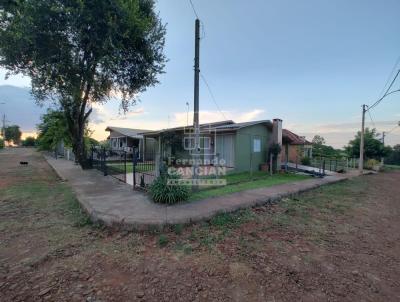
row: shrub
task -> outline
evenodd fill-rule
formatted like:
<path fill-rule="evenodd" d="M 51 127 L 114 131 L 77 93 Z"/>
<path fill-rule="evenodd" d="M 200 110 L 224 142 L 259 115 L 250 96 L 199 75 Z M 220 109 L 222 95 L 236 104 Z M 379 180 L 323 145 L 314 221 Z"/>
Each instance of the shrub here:
<path fill-rule="evenodd" d="M 169 241 L 167 237 L 163 234 L 161 234 L 158 239 L 158 243 L 160 247 L 163 247 L 167 245 Z"/>
<path fill-rule="evenodd" d="M 4 144 L 4 140 L 0 138 L 0 149 L 3 149 L 5 145 Z"/>
<path fill-rule="evenodd" d="M 311 165 L 311 161 L 309 157 L 303 157 L 301 160 L 301 164 L 306 166 L 310 166 Z"/>
<path fill-rule="evenodd" d="M 380 162 L 378 160 L 374 159 L 368 159 L 364 166 L 365 169 L 372 170 L 380 166 Z"/>
<path fill-rule="evenodd" d="M 36 144 L 36 139 L 34 137 L 28 136 L 30 137 L 26 137 L 26 139 L 22 141 L 22 146 L 27 147 L 34 147 Z"/>
<path fill-rule="evenodd" d="M 161 175 L 150 185 L 149 190 L 151 196 L 154 202 L 158 203 L 173 204 L 178 202 L 187 200 L 189 196 L 189 190 L 188 186 L 184 185 L 167 185 L 168 179 L 180 179 L 180 176 L 176 174 L 172 175 Z"/>

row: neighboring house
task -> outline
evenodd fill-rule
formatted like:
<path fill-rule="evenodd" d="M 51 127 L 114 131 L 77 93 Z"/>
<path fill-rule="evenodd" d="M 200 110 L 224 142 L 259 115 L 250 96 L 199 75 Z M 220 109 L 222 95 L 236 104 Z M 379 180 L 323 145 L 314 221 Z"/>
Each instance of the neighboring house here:
<path fill-rule="evenodd" d="M 135 148 L 138 152 L 139 158 L 143 158 L 143 154 L 148 153 L 154 152 L 154 148 L 155 140 L 150 139 L 144 143 L 144 139 L 143 134 L 150 130 L 125 128 L 108 126 L 105 130 L 111 132 L 108 138 L 110 147 L 112 151 L 125 151 L 131 154 Z"/>
<path fill-rule="evenodd" d="M 202 165 L 224 166 L 237 172 L 244 171 L 259 170 L 261 164 L 265 164 L 268 160 L 268 147 L 273 142 L 282 143 L 282 121 L 276 118 L 273 122 L 266 120 L 236 123 L 231 120 L 204 124 L 200 124 L 200 158 L 202 161 Z M 180 127 L 142 133 L 145 138 L 152 138 L 157 141 L 156 152 L 160 154 L 162 159 L 166 161 L 187 160 L 192 159 L 192 154 L 194 147 L 194 138 L 193 127 Z"/>
<path fill-rule="evenodd" d="M 305 137 L 300 136 L 286 129 L 283 129 L 282 134 L 282 140 L 283 148 L 282 146 L 281 158 L 283 162 L 287 162 L 300 163 L 301 159 L 305 157 L 312 158 L 312 143 L 306 140 Z"/>

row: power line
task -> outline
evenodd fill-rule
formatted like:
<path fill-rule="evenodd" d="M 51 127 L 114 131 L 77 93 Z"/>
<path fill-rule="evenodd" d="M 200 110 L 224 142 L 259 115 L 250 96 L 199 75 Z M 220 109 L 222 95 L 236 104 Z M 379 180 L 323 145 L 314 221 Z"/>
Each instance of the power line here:
<path fill-rule="evenodd" d="M 399 56 L 396 61 L 387 79 L 383 88 L 378 97 L 383 95 L 384 91 L 386 88 L 396 69 L 398 64 L 400 63 L 400 56 Z"/>
<path fill-rule="evenodd" d="M 192 1 L 193 0 L 189 0 L 190 4 L 195 15 L 197 19 L 199 19 L 198 15 Z"/>
<path fill-rule="evenodd" d="M 388 134 L 391 133 L 393 131 L 398 127 L 400 126 L 398 125 L 397 125 L 389 131 L 384 133 Z"/>
<path fill-rule="evenodd" d="M 208 83 L 205 78 L 205 77 L 201 72 L 200 75 L 207 88 L 212 99 L 218 110 L 224 118 L 224 120 L 228 120 L 227 119 L 225 115 L 221 109 L 220 108 L 214 96 Z"/>
<path fill-rule="evenodd" d="M 376 129 L 376 126 L 372 118 L 372 116 L 369 110 L 368 109 L 368 113 L 371 121 L 374 128 Z"/>
<path fill-rule="evenodd" d="M 367 110 L 373 109 L 376 106 L 387 96 L 395 92 L 396 92 L 400 91 L 400 89 L 392 91 L 390 91 L 391 87 L 392 87 L 396 80 L 399 75 L 400 71 L 400 69 L 399 69 L 396 74 L 391 83 L 382 97 L 377 100 L 373 105 L 369 106 L 369 108 Z"/>

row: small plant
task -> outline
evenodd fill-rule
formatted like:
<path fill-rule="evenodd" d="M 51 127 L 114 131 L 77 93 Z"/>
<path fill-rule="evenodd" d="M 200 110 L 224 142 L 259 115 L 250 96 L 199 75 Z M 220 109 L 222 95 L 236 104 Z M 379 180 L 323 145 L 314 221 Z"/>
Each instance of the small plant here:
<path fill-rule="evenodd" d="M 377 168 L 380 164 L 380 163 L 378 160 L 374 159 L 369 159 L 366 163 L 364 167 L 365 169 L 372 170 Z"/>
<path fill-rule="evenodd" d="M 189 190 L 187 186 L 178 184 L 168 184 L 168 179 L 180 179 L 180 177 L 177 173 L 172 175 L 161 175 L 150 185 L 149 190 L 151 196 L 154 202 L 158 203 L 173 204 L 183 201 L 187 200 L 189 196 Z"/>
<path fill-rule="evenodd" d="M 173 232 L 177 235 L 181 235 L 183 231 L 183 225 L 181 224 L 175 224 L 177 225 L 173 225 Z"/>
<path fill-rule="evenodd" d="M 160 247 L 165 247 L 168 243 L 169 241 L 167 236 L 163 234 L 161 234 L 158 239 L 158 243 Z"/>
<path fill-rule="evenodd" d="M 281 145 L 277 143 L 275 143 L 271 145 L 269 149 L 270 154 L 273 155 L 274 158 L 276 158 L 279 153 L 280 153 L 282 148 L 281 149 Z"/>
<path fill-rule="evenodd" d="M 310 166 L 311 165 L 311 161 L 309 157 L 303 157 L 301 160 L 301 164 L 306 166 Z"/>

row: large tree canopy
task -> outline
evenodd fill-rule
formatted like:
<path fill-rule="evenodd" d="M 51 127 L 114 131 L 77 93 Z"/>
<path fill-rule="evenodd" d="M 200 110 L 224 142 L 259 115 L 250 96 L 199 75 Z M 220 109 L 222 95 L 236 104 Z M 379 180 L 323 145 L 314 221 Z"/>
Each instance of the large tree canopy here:
<path fill-rule="evenodd" d="M 71 135 L 68 130 L 68 125 L 67 121 L 63 112 L 58 110 L 48 110 L 47 113 L 41 116 L 41 123 L 37 125 L 39 134 L 37 138 L 37 144 L 40 150 L 53 150 L 56 148 L 57 144 L 63 141 L 66 146 L 71 145 L 72 141 Z"/>
<path fill-rule="evenodd" d="M 163 53 L 165 29 L 154 9 L 154 0 L 5 0 L 0 5 L 0 65 L 8 70 L 12 74 L 21 73 L 32 78 L 32 92 L 38 103 L 50 99 L 58 101 L 65 113 L 72 138 L 73 151 L 81 165 L 85 165 L 85 153 L 83 139 L 85 124 L 91 112 L 90 102 L 105 102 L 116 93 L 121 99 L 121 107 L 126 111 L 131 103 L 135 103 L 137 96 L 148 87 L 157 83 L 157 75 L 162 72 L 166 60 Z"/>
<path fill-rule="evenodd" d="M 378 139 L 378 134 L 376 133 L 376 129 L 372 129 L 366 128 L 364 134 L 364 154 L 366 158 L 373 159 L 379 159 L 385 156 L 388 152 L 388 148 L 385 148 L 381 140 Z M 346 148 L 346 150 L 349 156 L 358 157 L 360 153 L 360 148 L 361 132 L 359 131 L 353 140 L 351 140 Z"/>
<path fill-rule="evenodd" d="M 13 143 L 18 145 L 21 141 L 21 136 L 22 134 L 18 125 L 12 125 L 4 128 L 4 140 L 8 142 L 9 144 L 12 140 Z"/>

